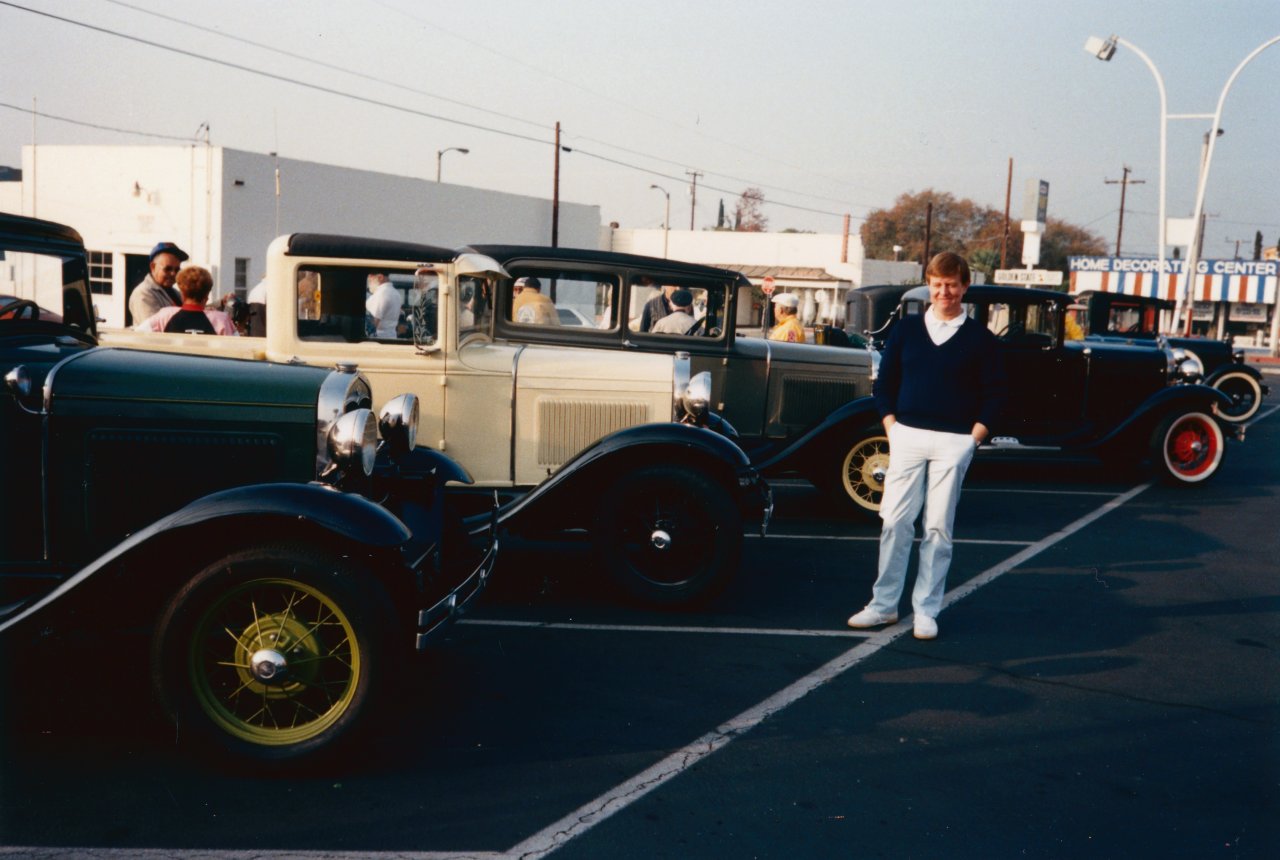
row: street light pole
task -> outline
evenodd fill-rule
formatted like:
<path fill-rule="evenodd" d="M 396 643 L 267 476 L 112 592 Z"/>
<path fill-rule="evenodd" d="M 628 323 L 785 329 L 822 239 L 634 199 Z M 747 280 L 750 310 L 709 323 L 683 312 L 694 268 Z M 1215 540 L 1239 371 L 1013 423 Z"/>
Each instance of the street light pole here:
<path fill-rule="evenodd" d="M 459 152 L 464 155 L 469 154 L 469 149 L 461 147 L 451 147 L 443 149 L 437 151 L 437 171 L 436 180 L 438 184 L 441 180 L 441 170 L 442 158 L 444 154 L 453 151 Z"/>
<path fill-rule="evenodd" d="M 1163 78 L 1155 65 L 1145 53 L 1135 45 L 1117 36 L 1113 35 L 1105 41 L 1093 36 L 1086 41 L 1085 50 L 1105 62 L 1111 60 L 1117 45 L 1123 46 L 1137 55 L 1149 69 L 1155 78 L 1158 90 L 1160 110 L 1159 156 L 1158 228 L 1157 249 L 1158 264 L 1157 271 L 1157 293 L 1161 278 L 1167 279 L 1168 275 L 1165 270 L 1166 250 L 1167 129 L 1168 123 L 1167 94 Z"/>
<path fill-rule="evenodd" d="M 1280 41 L 1280 34 L 1261 44 L 1242 60 L 1229 77 L 1224 86 L 1219 97 L 1208 134 L 1208 144 L 1198 180 L 1196 198 L 1192 224 L 1196 234 L 1188 253 L 1187 269 L 1189 274 L 1184 290 L 1188 296 L 1184 333 L 1189 334 L 1191 325 L 1190 289 L 1190 276 L 1194 274 L 1198 259 L 1197 240 L 1202 229 L 1201 223 L 1207 180 L 1218 133 L 1213 133 L 1221 128 L 1221 119 L 1224 103 L 1229 90 L 1244 67 L 1263 51 Z M 1273 313 L 1280 313 L 1277 309 L 1273 308 Z"/>
<path fill-rule="evenodd" d="M 663 194 L 666 199 L 665 206 L 665 212 L 663 225 L 664 229 L 664 243 L 663 258 L 666 259 L 668 255 L 668 245 L 670 221 L 670 194 L 663 188 L 655 184 L 651 184 L 649 189 L 658 190 Z"/>

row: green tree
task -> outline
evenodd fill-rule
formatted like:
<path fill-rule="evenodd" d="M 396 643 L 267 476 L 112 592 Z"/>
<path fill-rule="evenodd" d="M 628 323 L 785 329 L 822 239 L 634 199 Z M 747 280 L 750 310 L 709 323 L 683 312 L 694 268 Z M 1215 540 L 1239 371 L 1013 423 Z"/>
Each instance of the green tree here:
<path fill-rule="evenodd" d="M 871 211 L 860 230 L 866 257 L 874 259 L 894 259 L 893 245 L 902 245 L 901 259 L 923 262 L 928 204 L 933 206 L 930 236 L 930 252 L 952 250 L 964 256 L 974 268 L 990 274 L 999 267 L 1001 243 L 1005 228 L 1003 212 L 945 192 L 928 190 L 900 195 L 891 208 Z M 1103 238 L 1084 229 L 1050 217 L 1041 240 L 1041 268 L 1066 271 L 1067 257 L 1075 255 L 1100 255 L 1106 253 L 1107 245 Z M 1021 266 L 1022 234 L 1016 222 L 1010 224 L 1005 253 L 1006 266 L 1013 268 Z"/>

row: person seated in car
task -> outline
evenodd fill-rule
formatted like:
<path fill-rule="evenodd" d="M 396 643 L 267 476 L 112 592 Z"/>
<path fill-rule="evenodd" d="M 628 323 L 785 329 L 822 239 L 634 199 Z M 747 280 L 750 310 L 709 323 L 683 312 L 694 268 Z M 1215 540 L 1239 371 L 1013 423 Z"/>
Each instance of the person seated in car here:
<path fill-rule="evenodd" d="M 207 308 L 206 304 L 213 285 L 212 274 L 201 266 L 189 266 L 178 273 L 176 283 L 183 300 L 182 306 L 163 307 L 134 328 L 139 331 L 237 336 L 239 332 L 229 315 L 219 310 Z"/>
<path fill-rule="evenodd" d="M 649 330 L 652 333 L 664 333 L 687 334 L 694 323 L 693 310 L 693 296 L 690 290 L 681 288 L 673 291 L 670 296 L 671 312 L 654 322 Z"/>
<path fill-rule="evenodd" d="M 559 319 L 554 303 L 540 292 L 541 284 L 536 277 L 521 277 L 514 282 L 513 289 L 514 297 L 512 307 L 512 319 L 518 323 L 541 325 L 559 325 Z"/>

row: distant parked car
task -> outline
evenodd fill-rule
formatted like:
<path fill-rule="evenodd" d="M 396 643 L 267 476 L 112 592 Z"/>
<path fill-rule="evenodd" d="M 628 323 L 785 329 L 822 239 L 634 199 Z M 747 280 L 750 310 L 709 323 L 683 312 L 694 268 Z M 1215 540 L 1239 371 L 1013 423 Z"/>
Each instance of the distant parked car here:
<path fill-rule="evenodd" d="M 444 483 L 471 480 L 460 466 L 442 453 L 415 446 L 419 411 L 413 395 L 392 396 L 379 418 L 372 413 L 369 381 L 352 367 L 318 368 L 99 347 L 88 289 L 86 255 L 78 233 L 59 224 L 0 214 L 0 255 L 28 296 L 57 296 L 62 312 L 55 321 L 30 313 L 31 299 L 0 320 L 0 449 L 5 532 L 0 556 L 0 674 L 26 671 L 75 691 L 72 665 L 126 689 L 148 679 L 178 728 L 174 736 L 218 753 L 251 760 L 302 760 L 329 754 L 368 726 L 373 705 L 392 689 L 403 657 L 423 648 L 482 592 L 497 553 L 491 534 L 474 549 L 459 524 L 450 525 L 444 506 Z M 5 706 L 23 697 L 15 679 L 5 679 Z"/>
<path fill-rule="evenodd" d="M 978 457 L 1087 457 L 1109 462 L 1146 463 L 1167 483 L 1184 486 L 1203 483 L 1219 471 L 1229 438 L 1243 439 L 1244 429 L 1218 414 L 1232 402 L 1221 392 L 1201 384 L 1169 384 L 1192 369 L 1155 341 L 1134 344 L 1066 339 L 1065 320 L 1072 298 L 1062 293 L 1029 288 L 971 285 L 964 298 L 965 313 L 990 329 L 1004 345 L 1010 392 L 1007 407 L 992 431 L 989 443 L 979 448 Z M 856 474 L 869 507 L 878 509 L 890 452 L 882 427 L 869 427 L 853 444 L 862 468 Z M 922 313 L 929 305 L 928 287 L 918 287 L 904 293 L 885 336 L 901 316 Z"/>
<path fill-rule="evenodd" d="M 36 319 L 54 322 L 59 322 L 63 319 L 60 314 L 41 307 L 33 301 L 9 295 L 0 295 L 0 319 Z"/>
<path fill-rule="evenodd" d="M 1243 351 L 1234 349 L 1230 342 L 1200 337 L 1184 337 L 1160 334 L 1160 314 L 1174 311 L 1175 303 L 1160 298 L 1092 291 L 1076 294 L 1075 300 L 1083 306 L 1083 331 L 1088 340 L 1104 339 L 1136 342 L 1161 340 L 1172 349 L 1178 350 L 1198 368 L 1199 381 L 1223 392 L 1231 403 L 1218 411 L 1222 418 L 1235 422 L 1247 421 L 1255 415 L 1269 389 L 1258 369 L 1245 363 Z"/>

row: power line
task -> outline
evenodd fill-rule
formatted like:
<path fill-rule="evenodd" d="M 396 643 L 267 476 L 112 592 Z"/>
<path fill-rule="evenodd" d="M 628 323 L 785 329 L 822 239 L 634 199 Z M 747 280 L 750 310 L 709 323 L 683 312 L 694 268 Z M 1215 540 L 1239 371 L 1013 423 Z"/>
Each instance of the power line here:
<path fill-rule="evenodd" d="M 198 142 L 194 136 L 182 136 L 140 131 L 109 126 L 52 114 L 26 107 L 0 102 L 0 107 L 13 110 L 43 118 L 96 129 L 137 136 L 179 141 L 191 143 Z"/>
<path fill-rule="evenodd" d="M 10 0 L 0 0 L 0 6 L 5 6 L 67 24 L 197 60 L 207 62 L 253 75 L 378 107 L 529 142 L 550 145 L 552 141 L 449 117 L 347 92 L 334 88 L 251 67 L 243 64 L 208 56 L 197 56 L 162 43 L 21 5 Z M 683 180 L 676 177 L 585 150 L 573 149 L 581 154 L 604 162 L 668 179 Z M 835 212 L 776 201 L 766 201 L 766 205 L 837 217 L 843 216 L 845 212 Z M 738 191 L 704 185 L 708 189 L 736 195 Z M 803 196 L 811 195 L 774 187 L 778 190 Z M 636 152 L 643 157 L 666 160 Z M 186 141 L 191 138 L 172 138 Z"/>
<path fill-rule="evenodd" d="M 347 68 L 302 54 L 291 52 L 280 48 L 145 8 L 119 0 L 106 0 L 106 2 L 226 39 L 248 45 L 256 48 L 370 81 L 394 87 L 406 91 L 505 119 L 543 129 L 547 128 L 546 124 L 493 110 L 387 79 Z"/>

